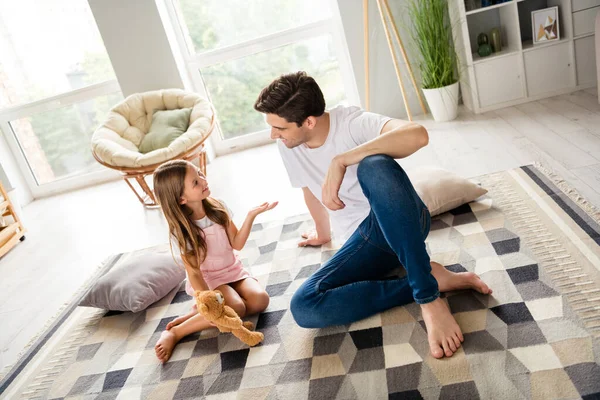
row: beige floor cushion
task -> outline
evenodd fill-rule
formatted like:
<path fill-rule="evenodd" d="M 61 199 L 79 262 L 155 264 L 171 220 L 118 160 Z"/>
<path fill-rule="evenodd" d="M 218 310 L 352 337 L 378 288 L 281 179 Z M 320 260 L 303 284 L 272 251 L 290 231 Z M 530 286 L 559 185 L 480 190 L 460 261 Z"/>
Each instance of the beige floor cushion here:
<path fill-rule="evenodd" d="M 408 172 L 409 177 L 419 195 L 430 211 L 431 217 L 443 213 L 466 203 L 470 202 L 487 193 L 487 190 L 472 182 L 444 169 L 436 167 L 421 167 Z"/>

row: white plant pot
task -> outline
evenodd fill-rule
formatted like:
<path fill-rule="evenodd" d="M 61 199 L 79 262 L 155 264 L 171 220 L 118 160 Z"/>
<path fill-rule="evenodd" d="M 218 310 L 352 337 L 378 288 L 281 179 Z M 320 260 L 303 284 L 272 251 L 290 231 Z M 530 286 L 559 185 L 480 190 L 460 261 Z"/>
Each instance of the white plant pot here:
<path fill-rule="evenodd" d="M 456 82 L 454 84 L 440 88 L 432 89 L 422 89 L 432 114 L 435 121 L 440 122 L 449 121 L 455 119 L 457 115 L 458 105 L 459 84 Z"/>

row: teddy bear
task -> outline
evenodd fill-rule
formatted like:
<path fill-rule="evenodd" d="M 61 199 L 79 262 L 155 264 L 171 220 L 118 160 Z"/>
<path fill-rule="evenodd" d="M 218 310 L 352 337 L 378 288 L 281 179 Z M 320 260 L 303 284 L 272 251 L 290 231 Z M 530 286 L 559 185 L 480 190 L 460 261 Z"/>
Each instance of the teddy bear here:
<path fill-rule="evenodd" d="M 225 304 L 223 295 L 219 290 L 207 291 L 198 291 L 195 292 L 195 296 L 198 310 L 206 319 L 214 324 L 218 328 L 220 332 L 230 332 L 243 342 L 250 346 L 255 346 L 264 340 L 264 333 L 252 331 L 254 328 L 253 322 L 247 321 L 243 322 L 234 310 Z"/>

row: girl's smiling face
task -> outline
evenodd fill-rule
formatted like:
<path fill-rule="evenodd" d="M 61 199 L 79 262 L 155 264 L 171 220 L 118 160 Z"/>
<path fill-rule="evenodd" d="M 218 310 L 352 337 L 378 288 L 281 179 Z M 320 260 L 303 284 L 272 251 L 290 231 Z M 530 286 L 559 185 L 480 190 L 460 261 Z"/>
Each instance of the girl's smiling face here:
<path fill-rule="evenodd" d="M 185 204 L 189 202 L 200 202 L 210 196 L 210 191 L 207 180 L 204 174 L 196 167 L 188 166 L 184 183 L 184 190 L 179 204 Z"/>

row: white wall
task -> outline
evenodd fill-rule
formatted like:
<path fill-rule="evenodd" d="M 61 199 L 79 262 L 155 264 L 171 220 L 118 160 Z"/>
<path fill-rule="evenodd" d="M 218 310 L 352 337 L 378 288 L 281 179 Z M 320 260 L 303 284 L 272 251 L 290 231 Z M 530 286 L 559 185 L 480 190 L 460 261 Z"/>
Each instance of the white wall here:
<path fill-rule="evenodd" d="M 164 28 L 156 2 L 152 0 L 88 0 L 90 6 L 124 96 L 144 91 L 171 88 L 184 88 L 184 83 L 179 71 Z"/>
<path fill-rule="evenodd" d="M 370 95 L 371 111 L 397 118 L 406 118 L 406 113 L 399 85 L 396 76 L 390 52 L 376 1 L 369 0 L 369 13 Z M 363 107 L 365 95 L 365 78 L 362 0 L 337 0 L 348 45 L 357 84 Z M 404 0 L 392 0 L 388 2 L 391 8 L 403 42 L 408 54 L 409 61 L 412 65 L 418 83 L 419 75 L 411 39 L 406 27 L 410 26 L 406 18 L 406 5 Z M 405 65 L 399 52 L 397 52 L 397 58 L 399 62 L 412 116 L 422 113 L 416 92 L 413 88 Z"/>

